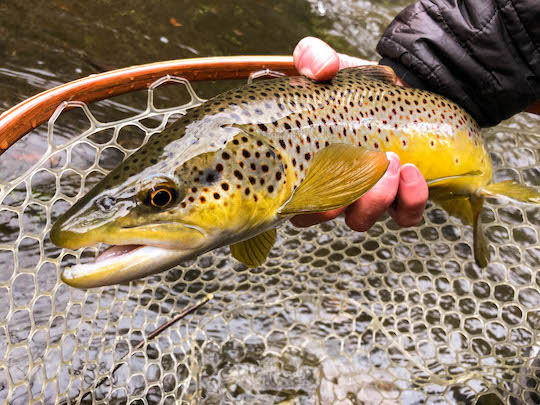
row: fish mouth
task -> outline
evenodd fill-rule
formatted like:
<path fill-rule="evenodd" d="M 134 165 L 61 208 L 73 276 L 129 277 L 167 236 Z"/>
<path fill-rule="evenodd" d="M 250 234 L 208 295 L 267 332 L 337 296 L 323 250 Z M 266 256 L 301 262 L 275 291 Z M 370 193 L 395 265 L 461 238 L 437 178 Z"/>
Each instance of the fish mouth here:
<path fill-rule="evenodd" d="M 94 262 L 76 265 L 65 269 L 62 273 L 61 278 L 68 285 L 78 288 L 92 288 L 128 282 L 167 270 L 182 262 L 201 253 L 192 249 L 180 250 L 147 245 L 113 245 L 98 255 Z"/>

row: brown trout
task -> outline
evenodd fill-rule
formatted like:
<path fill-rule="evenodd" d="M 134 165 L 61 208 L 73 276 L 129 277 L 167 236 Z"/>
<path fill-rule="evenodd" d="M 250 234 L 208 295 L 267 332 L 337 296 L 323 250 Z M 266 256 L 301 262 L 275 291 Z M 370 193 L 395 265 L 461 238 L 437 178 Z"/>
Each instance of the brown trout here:
<path fill-rule="evenodd" d="M 319 212 L 348 205 L 368 191 L 383 175 L 388 165 L 385 150 L 397 153 L 403 163 L 414 163 L 428 181 L 431 198 L 449 212 L 475 227 L 475 258 L 480 267 L 487 264 L 490 253 L 477 221 L 484 199 L 488 195 L 502 195 L 522 201 L 540 203 L 540 194 L 531 188 L 512 182 L 492 183 L 492 164 L 475 122 L 464 110 L 444 97 L 421 90 L 396 86 L 392 69 L 378 66 L 343 69 L 331 82 L 318 83 L 301 76 L 257 82 L 222 94 L 191 110 L 147 143 L 109 174 L 55 223 L 50 233 L 51 241 L 62 248 L 77 249 L 102 242 L 113 246 L 100 255 L 94 263 L 74 266 L 63 271 L 63 280 L 70 285 L 85 288 L 129 281 L 162 271 L 221 246 L 230 245 L 233 256 L 249 266 L 261 265 L 276 240 L 276 227 L 296 214 Z"/>

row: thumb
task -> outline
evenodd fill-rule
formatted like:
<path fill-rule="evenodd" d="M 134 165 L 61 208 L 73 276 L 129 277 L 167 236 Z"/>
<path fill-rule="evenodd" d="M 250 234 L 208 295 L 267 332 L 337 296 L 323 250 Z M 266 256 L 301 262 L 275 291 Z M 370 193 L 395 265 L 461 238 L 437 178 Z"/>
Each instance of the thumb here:
<path fill-rule="evenodd" d="M 325 42 L 315 37 L 306 37 L 298 43 L 293 53 L 293 57 L 296 69 L 302 74 L 314 80 L 321 81 L 329 80 L 336 74 L 339 68 L 340 62 L 338 53 Z"/>

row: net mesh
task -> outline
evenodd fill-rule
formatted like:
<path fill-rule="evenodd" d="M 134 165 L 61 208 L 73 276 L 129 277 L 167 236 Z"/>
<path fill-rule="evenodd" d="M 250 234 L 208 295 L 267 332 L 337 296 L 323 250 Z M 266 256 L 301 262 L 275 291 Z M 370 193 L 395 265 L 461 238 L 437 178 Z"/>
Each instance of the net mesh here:
<path fill-rule="evenodd" d="M 430 204 L 420 227 L 401 229 L 388 217 L 366 233 L 351 232 L 340 219 L 303 230 L 287 225 L 281 228 L 276 246 L 263 266 L 251 270 L 231 259 L 224 247 L 162 274 L 125 285 L 83 291 L 67 287 L 59 278 L 61 267 L 94 258 L 100 247 L 75 252 L 54 247 L 47 236 L 53 221 L 103 176 L 173 118 L 202 101 L 183 79 L 166 77 L 148 89 L 146 109 L 114 123 L 98 120 L 85 104 L 69 102 L 62 106 L 50 121 L 47 133 L 29 134 L 46 138 L 47 148 L 26 171 L 14 179 L 1 181 L 0 288 L 0 403 L 225 404 L 401 404 L 489 403 L 532 404 L 540 402 L 539 332 L 540 328 L 540 209 L 497 199 L 489 200 L 482 218 L 492 249 L 492 261 L 486 269 L 478 269 L 472 257 L 471 230 Z M 514 179 L 540 187 L 540 156 L 539 119 L 520 115 L 484 133 L 495 164 L 497 180 Z M 187 88 L 191 99 L 187 104 L 164 109 L 156 107 L 155 93 L 171 82 Z M 139 342 L 186 308 L 212 292 L 214 298 L 139 348 Z M 58 129 L 61 117 L 74 111 L 84 116 L 88 127 L 81 132 Z"/>

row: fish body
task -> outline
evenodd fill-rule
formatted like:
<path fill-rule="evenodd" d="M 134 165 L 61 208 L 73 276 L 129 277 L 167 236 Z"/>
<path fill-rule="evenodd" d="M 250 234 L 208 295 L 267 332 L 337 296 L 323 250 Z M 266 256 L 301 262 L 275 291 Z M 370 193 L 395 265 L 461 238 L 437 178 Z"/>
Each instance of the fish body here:
<path fill-rule="evenodd" d="M 430 193 L 437 202 L 449 203 L 445 208 L 468 223 L 476 224 L 480 208 L 492 182 L 493 168 L 478 126 L 468 113 L 444 97 L 426 91 L 396 86 L 386 67 L 371 67 L 344 69 L 330 82 L 318 83 L 303 77 L 289 77 L 259 82 L 224 93 L 189 111 L 123 162 L 58 220 L 51 231 L 51 240 L 58 246 L 75 249 L 101 242 L 116 245 L 93 264 L 80 265 L 64 271 L 63 278 L 71 286 L 88 287 L 128 281 L 163 270 L 220 246 L 230 245 L 233 256 L 254 267 L 262 262 L 275 241 L 275 228 L 292 216 L 301 213 L 318 212 L 347 205 L 358 198 L 379 180 L 388 165 L 384 152 L 393 151 L 399 155 L 402 163 L 415 163 L 430 185 Z M 497 193 L 529 201 L 538 197 L 536 191 L 517 185 L 509 192 L 503 186 Z"/>

